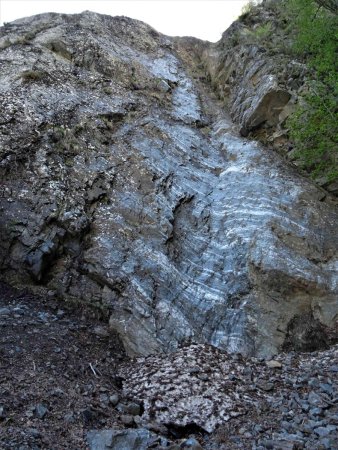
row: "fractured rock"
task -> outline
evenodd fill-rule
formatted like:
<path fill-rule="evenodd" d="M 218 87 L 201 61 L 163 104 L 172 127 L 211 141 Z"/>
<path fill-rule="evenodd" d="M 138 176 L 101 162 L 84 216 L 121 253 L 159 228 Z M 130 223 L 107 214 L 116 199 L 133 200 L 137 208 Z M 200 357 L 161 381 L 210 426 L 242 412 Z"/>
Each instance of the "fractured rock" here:
<path fill-rule="evenodd" d="M 334 329 L 337 312 L 337 209 L 323 198 L 322 192 L 310 181 L 296 174 L 282 159 L 256 143 L 242 138 L 226 114 L 206 89 L 190 75 L 193 53 L 189 54 L 183 42 L 161 35 L 145 24 L 125 17 L 111 17 L 85 11 L 77 15 L 46 14 L 18 20 L 1 28 L 0 39 L 2 68 L 0 78 L 0 176 L 4 194 L 0 199 L 0 276 L 8 281 L 53 291 L 61 299 L 89 304 L 110 316 L 110 327 L 118 332 L 129 355 L 143 355 L 173 351 L 183 344 L 198 341 L 231 351 L 270 357 L 278 352 L 286 341 L 292 349 L 298 342 L 293 331 L 294 317 L 312 317 L 311 326 L 323 325 L 324 334 Z M 263 120 L 274 121 L 289 95 L 270 78 L 261 89 L 262 97 L 253 105 L 250 96 L 243 86 L 230 114 L 242 116 L 244 128 L 255 126 Z M 250 58 L 261 61 L 258 48 L 250 50 Z M 194 40 L 195 47 L 209 48 L 209 44 Z M 249 79 L 259 87 L 261 76 L 255 81 L 253 72 Z M 18 43 L 24 36 L 30 36 L 26 45 Z M 216 51 L 214 63 L 220 62 Z"/>
<path fill-rule="evenodd" d="M 160 445 L 164 445 L 168 442 L 165 438 L 161 438 L 147 430 L 142 428 L 140 429 L 118 430 L 111 429 L 105 430 L 92 430 L 87 435 L 87 439 L 90 450 L 146 450 L 156 443 Z"/>

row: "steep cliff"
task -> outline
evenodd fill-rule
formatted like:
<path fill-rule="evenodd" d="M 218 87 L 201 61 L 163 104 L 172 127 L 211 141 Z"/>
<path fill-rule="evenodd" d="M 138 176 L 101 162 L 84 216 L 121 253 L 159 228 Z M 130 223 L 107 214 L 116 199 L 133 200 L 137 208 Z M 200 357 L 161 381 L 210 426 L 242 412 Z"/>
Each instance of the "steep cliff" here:
<path fill-rule="evenodd" d="M 0 92 L 2 107 L 0 112 L 1 228 L 0 254 L 1 276 L 5 280 L 55 294 L 63 300 L 88 303 L 103 310 L 110 318 L 110 326 L 119 333 L 129 354 L 146 354 L 177 349 L 180 344 L 195 341 L 246 354 L 272 355 L 286 345 L 290 348 L 307 349 L 316 342 L 324 347 L 337 318 L 337 210 L 329 195 L 301 176 L 280 157 L 261 145 L 242 137 L 204 78 L 203 64 L 209 64 L 212 81 L 224 91 L 230 65 L 214 45 L 191 39 L 174 39 L 163 36 L 143 23 L 123 17 L 112 17 L 87 12 L 77 15 L 45 14 L 12 22 L 1 29 L 0 48 L 1 77 Z M 230 115 L 240 117 L 242 131 L 267 120 L 264 111 L 269 110 L 273 121 L 289 100 L 288 92 L 267 74 L 267 79 L 258 75 L 257 82 L 263 106 L 252 105 L 251 85 L 246 79 L 234 89 Z M 260 67 L 259 51 L 250 46 L 246 58 L 256 61 Z M 305 333 L 298 333 L 297 322 L 304 325 Z"/>
<path fill-rule="evenodd" d="M 337 15 L 320 6 L 326 2 L 308 2 L 311 6 L 305 18 L 299 18 L 307 2 L 283 0 L 264 0 L 246 12 L 224 32 L 220 41 L 210 46 L 202 46 L 196 41 L 192 47 L 216 93 L 234 121 L 239 124 L 241 135 L 257 139 L 268 147 L 277 151 L 284 157 L 295 165 L 306 170 L 318 184 L 338 196 L 337 169 L 336 110 L 337 78 L 335 72 L 334 53 L 335 41 L 333 36 L 331 40 L 320 42 L 321 34 L 325 33 L 325 26 L 332 36 L 337 26 Z M 318 140 L 316 151 L 317 157 L 313 156 L 306 162 L 310 150 L 300 153 L 292 136 L 289 119 L 303 106 L 310 103 L 317 103 L 318 114 L 306 114 L 303 118 L 303 127 L 311 117 L 313 127 L 300 134 L 310 140 L 303 142 L 304 146 L 311 146 L 311 140 Z M 303 33 L 301 45 L 303 51 L 296 51 L 299 31 L 300 26 L 307 27 Z M 329 130 L 322 116 L 332 117 Z M 316 55 L 316 64 L 310 64 L 312 54 Z M 310 27 L 319 29 L 311 36 L 309 31 Z M 297 135 L 302 127 L 297 125 Z M 309 22 L 304 25 L 305 19 Z"/>

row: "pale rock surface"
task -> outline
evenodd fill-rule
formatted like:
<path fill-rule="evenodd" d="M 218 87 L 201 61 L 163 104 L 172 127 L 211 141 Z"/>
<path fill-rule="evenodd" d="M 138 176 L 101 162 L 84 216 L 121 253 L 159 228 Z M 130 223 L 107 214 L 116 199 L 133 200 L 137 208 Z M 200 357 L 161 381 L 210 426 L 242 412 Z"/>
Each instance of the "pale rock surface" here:
<path fill-rule="evenodd" d="M 128 395 L 143 401 L 145 411 L 142 416 L 142 420 L 146 423 L 153 420 L 159 423 L 184 427 L 190 424 L 194 424 L 210 433 L 219 425 L 237 416 L 244 415 L 253 402 L 253 398 L 243 395 L 246 388 L 245 378 L 242 374 L 249 364 L 236 360 L 232 360 L 226 353 L 222 353 L 210 346 L 200 345 L 192 345 L 179 350 L 168 357 L 152 356 L 138 359 L 134 368 L 128 368 L 120 373 L 125 376 L 124 389 L 124 394 Z M 254 397 L 263 397 L 258 390 Z"/>
<path fill-rule="evenodd" d="M 158 448 L 161 446 L 165 447 L 168 441 L 164 438 L 158 436 L 145 429 L 107 429 L 103 430 L 92 430 L 86 435 L 90 450 L 146 450 L 150 448 Z"/>
<path fill-rule="evenodd" d="M 209 91 L 192 75 L 197 66 L 188 41 L 164 37 L 145 24 L 123 17 L 112 17 L 86 12 L 75 16 L 46 14 L 16 21 L 1 28 L 0 125 L 0 162 L 2 193 L 0 200 L 0 255 L 1 277 L 11 282 L 54 292 L 62 299 L 90 304 L 110 315 L 110 327 L 118 331 L 129 355 L 142 355 L 173 351 L 185 342 L 198 341 L 243 354 L 274 355 L 287 340 L 289 346 L 295 345 L 292 324 L 296 317 L 304 317 L 321 326 L 321 344 L 325 345 L 326 331 L 337 321 L 337 211 L 319 188 L 299 175 L 275 154 L 254 142 L 243 139 Z M 206 48 L 207 44 L 195 40 L 195 45 Z M 243 114 L 249 114 L 243 98 Z"/>

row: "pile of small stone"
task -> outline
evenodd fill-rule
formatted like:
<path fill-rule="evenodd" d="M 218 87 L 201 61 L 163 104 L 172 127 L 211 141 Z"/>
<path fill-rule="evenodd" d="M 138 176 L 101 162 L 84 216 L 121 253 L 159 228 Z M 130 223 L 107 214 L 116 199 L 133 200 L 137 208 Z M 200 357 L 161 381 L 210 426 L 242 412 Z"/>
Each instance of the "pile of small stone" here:
<path fill-rule="evenodd" d="M 124 387 L 124 393 L 143 402 L 145 411 L 142 417 L 144 420 L 183 426 L 193 423 L 208 432 L 214 431 L 217 426 L 239 415 L 244 415 L 252 403 L 257 403 L 265 395 L 260 391 L 255 391 L 250 397 L 246 397 L 247 385 L 247 377 L 251 375 L 250 362 L 246 362 L 239 356 L 231 356 L 222 352 L 211 346 L 199 344 L 183 348 L 177 352 L 167 356 L 157 355 L 138 359 L 136 366 L 120 371 L 125 378 Z"/>
<path fill-rule="evenodd" d="M 239 355 L 231 355 L 207 345 L 194 344 L 183 348 L 170 355 L 156 355 L 136 359 L 133 363 L 125 365 L 119 373 L 124 378 L 123 387 L 124 395 L 143 403 L 144 411 L 139 420 L 139 426 L 144 426 L 149 428 L 149 424 L 156 423 L 171 429 L 187 429 L 193 425 L 204 434 L 204 447 L 211 449 L 219 448 L 284 449 L 337 449 L 338 435 L 338 345 L 326 351 L 303 354 L 292 353 L 278 355 L 275 359 L 267 360 L 252 358 L 245 359 Z"/>

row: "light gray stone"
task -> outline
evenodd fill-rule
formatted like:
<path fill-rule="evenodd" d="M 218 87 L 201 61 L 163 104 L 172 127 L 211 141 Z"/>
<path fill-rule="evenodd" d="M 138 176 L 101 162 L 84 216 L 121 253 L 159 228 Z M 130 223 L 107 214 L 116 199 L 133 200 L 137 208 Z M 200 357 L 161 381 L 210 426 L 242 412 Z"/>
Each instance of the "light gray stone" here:
<path fill-rule="evenodd" d="M 331 433 L 337 430 L 337 427 L 333 425 L 328 425 L 324 427 L 319 427 L 314 429 L 314 431 L 317 435 L 321 437 L 325 437 L 329 435 Z"/>
<path fill-rule="evenodd" d="M 36 417 L 38 417 L 40 419 L 44 419 L 46 415 L 48 412 L 48 408 L 42 404 L 38 404 L 35 408 L 35 412 L 34 410 Z"/>
<path fill-rule="evenodd" d="M 282 368 L 282 363 L 280 361 L 274 360 L 270 360 L 266 361 L 266 363 L 267 367 L 272 368 L 278 368 L 278 369 Z"/>
<path fill-rule="evenodd" d="M 147 450 L 154 442 L 158 442 L 160 444 L 164 444 L 167 442 L 165 439 L 161 438 L 147 430 L 142 428 L 140 429 L 116 430 L 112 429 L 104 430 L 92 430 L 87 435 L 87 440 L 90 450 Z"/>
<path fill-rule="evenodd" d="M 116 406 L 118 404 L 119 400 L 119 395 L 116 393 L 115 393 L 110 396 L 109 397 L 109 402 L 114 406 Z"/>

